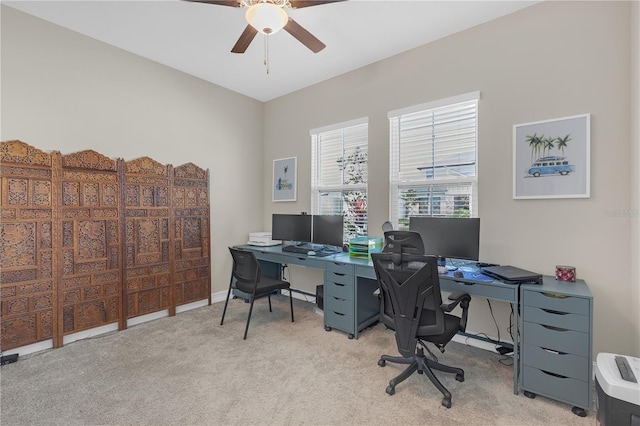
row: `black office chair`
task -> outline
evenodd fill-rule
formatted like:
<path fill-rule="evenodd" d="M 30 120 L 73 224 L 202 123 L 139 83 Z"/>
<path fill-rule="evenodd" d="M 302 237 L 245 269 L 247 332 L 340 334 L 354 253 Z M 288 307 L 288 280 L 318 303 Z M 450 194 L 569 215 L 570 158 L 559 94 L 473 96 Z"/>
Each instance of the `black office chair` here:
<path fill-rule="evenodd" d="M 384 232 L 384 245 L 382 253 L 389 253 L 424 254 L 424 244 L 421 236 L 419 233 L 411 231 L 390 230 Z M 380 293 L 379 296 L 380 301 L 380 314 L 379 321 L 383 323 L 387 329 L 395 330 L 392 306 L 389 297 L 388 293 Z"/>
<path fill-rule="evenodd" d="M 269 303 L 269 311 L 272 312 L 272 308 L 270 296 L 275 290 L 289 289 L 289 293 L 291 313 L 291 321 L 294 322 L 293 304 L 292 295 L 289 282 L 265 275 L 262 275 L 260 265 L 253 252 L 229 247 L 233 260 L 233 267 L 227 296 L 220 325 L 223 325 L 225 314 L 232 289 L 236 288 L 241 291 L 247 293 L 249 296 L 250 307 L 248 315 L 243 339 L 246 340 L 248 330 L 255 299 L 261 296 L 267 295 Z"/>
<path fill-rule="evenodd" d="M 424 254 L 424 244 L 421 236 L 419 233 L 412 231 L 390 230 L 384 232 L 384 243 L 383 252 L 403 253 L 414 254 Z"/>
<path fill-rule="evenodd" d="M 443 304 L 441 296 L 436 257 L 432 256 L 395 253 L 373 253 L 372 258 L 380 289 L 384 300 L 388 300 L 393 317 L 397 347 L 402 357 L 382 355 L 378 363 L 381 367 L 385 367 L 387 361 L 409 365 L 402 373 L 390 381 L 386 391 L 389 395 L 395 394 L 395 387 L 416 371 L 420 374 L 424 372 L 444 396 L 442 403 L 446 408 L 451 408 L 451 394 L 436 377 L 432 370 L 455 373 L 457 381 L 464 382 L 464 373 L 462 369 L 447 366 L 425 356 L 423 345 L 418 343 L 430 342 L 434 344 L 443 352 L 445 346 L 458 331 L 465 331 L 469 305 L 471 298 L 468 294 L 460 292 L 452 294 Z M 462 309 L 462 317 L 449 314 L 459 304 Z"/>

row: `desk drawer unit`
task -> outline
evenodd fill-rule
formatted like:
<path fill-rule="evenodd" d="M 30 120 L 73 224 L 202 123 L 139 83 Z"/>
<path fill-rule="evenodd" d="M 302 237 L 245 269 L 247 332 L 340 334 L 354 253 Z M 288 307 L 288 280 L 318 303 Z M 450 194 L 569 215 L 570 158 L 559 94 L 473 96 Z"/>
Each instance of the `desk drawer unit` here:
<path fill-rule="evenodd" d="M 325 329 L 329 331 L 334 328 L 348 333 L 350 338 L 354 337 L 356 333 L 355 308 L 355 284 L 354 265 L 330 261 L 326 263 L 325 273 L 324 302 L 324 321 Z"/>
<path fill-rule="evenodd" d="M 592 298 L 579 291 L 573 295 L 571 284 L 566 283 L 563 289 L 558 283 L 549 283 L 553 291 L 545 291 L 545 286 L 540 286 L 538 290 L 528 288 L 522 291 L 522 323 L 521 386 L 527 396 L 532 397 L 538 394 L 570 404 L 574 406 L 574 413 L 581 415 L 592 407 Z M 582 281 L 582 288 L 587 287 Z"/>

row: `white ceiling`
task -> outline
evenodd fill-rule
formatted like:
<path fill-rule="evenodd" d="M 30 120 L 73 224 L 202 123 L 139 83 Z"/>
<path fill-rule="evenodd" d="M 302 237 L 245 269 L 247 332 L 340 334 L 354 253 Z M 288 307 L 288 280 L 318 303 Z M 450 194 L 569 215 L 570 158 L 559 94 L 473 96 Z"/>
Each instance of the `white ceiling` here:
<path fill-rule="evenodd" d="M 56 1 L 2 0 L 3 4 L 152 60 L 261 101 L 267 101 L 466 29 L 527 7 L 540 1 L 434 1 L 426 0 L 398 1 L 352 0 L 289 11 L 289 16 L 327 45 L 316 55 L 283 30 L 269 38 L 269 75 L 264 66 L 264 36 L 259 33 L 243 55 L 229 52 L 245 27 L 244 9 L 176 0 L 148 0 Z"/>

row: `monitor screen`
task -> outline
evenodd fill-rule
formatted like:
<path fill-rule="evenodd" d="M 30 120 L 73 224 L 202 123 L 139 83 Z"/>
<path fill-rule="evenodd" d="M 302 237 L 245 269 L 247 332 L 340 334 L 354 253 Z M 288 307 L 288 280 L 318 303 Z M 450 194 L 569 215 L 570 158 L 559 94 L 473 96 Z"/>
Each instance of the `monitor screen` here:
<path fill-rule="evenodd" d="M 319 244 L 341 247 L 343 246 L 343 215 L 313 215 L 313 235 L 312 243 Z"/>
<path fill-rule="evenodd" d="M 311 242 L 311 230 L 312 216 L 310 215 L 282 214 L 272 214 L 272 240 Z"/>
<path fill-rule="evenodd" d="M 410 221 L 409 230 L 420 233 L 424 244 L 425 254 L 447 258 L 462 259 L 478 261 L 479 257 L 479 244 L 480 222 L 480 218 L 450 218 L 428 217 L 410 217 Z"/>

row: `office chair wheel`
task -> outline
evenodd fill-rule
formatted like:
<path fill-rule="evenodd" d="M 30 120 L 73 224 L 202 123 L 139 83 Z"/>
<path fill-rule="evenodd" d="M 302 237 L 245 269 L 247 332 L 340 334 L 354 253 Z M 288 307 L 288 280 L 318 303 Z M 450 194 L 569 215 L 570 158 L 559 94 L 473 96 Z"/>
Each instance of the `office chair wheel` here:
<path fill-rule="evenodd" d="M 451 398 L 446 398 L 445 396 L 442 401 L 442 405 L 446 407 L 447 408 L 451 408 L 452 405 Z"/>
<path fill-rule="evenodd" d="M 380 359 L 378 362 L 378 365 L 381 367 L 385 367 L 386 365 L 386 361 L 384 359 Z"/>
<path fill-rule="evenodd" d="M 394 395 L 395 393 L 395 387 L 391 385 L 389 385 L 386 389 L 386 393 L 390 395 Z"/>
<path fill-rule="evenodd" d="M 456 374 L 456 375 L 455 379 L 459 382 L 464 382 L 464 373 L 460 373 L 462 374 Z"/>

